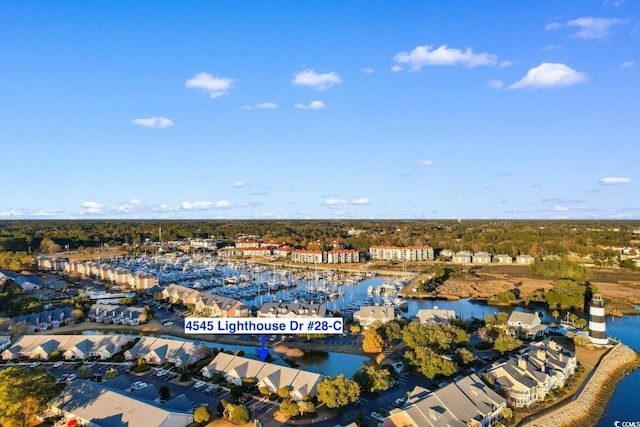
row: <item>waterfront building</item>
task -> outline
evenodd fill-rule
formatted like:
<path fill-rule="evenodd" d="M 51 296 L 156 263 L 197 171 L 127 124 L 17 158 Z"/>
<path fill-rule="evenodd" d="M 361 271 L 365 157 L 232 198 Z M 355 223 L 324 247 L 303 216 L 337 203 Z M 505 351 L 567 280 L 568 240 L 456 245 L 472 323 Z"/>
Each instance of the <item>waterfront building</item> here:
<path fill-rule="evenodd" d="M 327 313 L 326 303 L 311 303 L 307 304 L 299 303 L 276 302 L 263 304 L 257 312 L 257 317 L 262 318 L 278 318 L 315 317 L 326 317 Z"/>
<path fill-rule="evenodd" d="M 220 372 L 228 382 L 238 385 L 242 385 L 242 380 L 246 378 L 254 379 L 259 387 L 266 387 L 273 393 L 277 392 L 281 387 L 289 387 L 291 399 L 299 401 L 308 396 L 312 398 L 317 392 L 317 386 L 325 377 L 319 374 L 311 372 L 259 361 L 239 356 L 235 356 L 224 353 L 218 353 L 211 363 L 201 370 L 202 375 L 210 379 L 214 372 Z"/>
<path fill-rule="evenodd" d="M 589 309 L 589 339 L 595 344 L 602 345 L 606 345 L 609 341 L 606 334 L 605 313 L 603 297 L 599 294 L 594 294 L 591 301 Z"/>
<path fill-rule="evenodd" d="M 217 247 L 218 242 L 214 239 L 210 239 L 194 238 L 189 241 L 190 247 L 198 249 L 215 250 Z"/>
<path fill-rule="evenodd" d="M 326 252 L 327 263 L 331 264 L 346 263 L 359 263 L 359 252 L 356 250 L 337 249 L 333 249 L 333 250 Z"/>
<path fill-rule="evenodd" d="M 452 426 L 485 427 L 494 425 L 501 415 L 503 409 L 506 405 L 506 399 L 492 390 L 476 375 L 472 374 L 432 392 L 418 385 L 412 390 L 404 407 L 391 410 L 389 415 L 382 423 L 383 427 L 428 426 Z"/>
<path fill-rule="evenodd" d="M 238 248 L 257 248 L 261 247 L 261 243 L 256 239 L 237 239 L 235 243 L 235 247 Z"/>
<path fill-rule="evenodd" d="M 420 309 L 414 317 L 413 319 L 421 324 L 448 323 L 455 319 L 456 315 L 454 310 L 439 309 L 436 305 L 433 309 Z"/>
<path fill-rule="evenodd" d="M 514 310 L 511 314 L 507 322 L 507 326 L 515 333 L 519 334 L 521 333 L 530 339 L 541 336 L 545 333 L 547 326 L 541 324 L 541 320 L 537 313 L 529 313 L 517 311 Z"/>
<path fill-rule="evenodd" d="M 395 317 L 395 311 L 393 307 L 387 306 L 363 306 L 357 311 L 353 313 L 353 321 L 359 323 L 362 327 L 367 328 L 376 322 L 385 323 L 394 319 Z"/>
<path fill-rule="evenodd" d="M 125 360 L 137 360 L 142 358 L 149 364 L 161 365 L 167 363 L 173 363 L 178 367 L 188 366 L 204 358 L 208 357 L 211 353 L 211 349 L 203 344 L 193 342 L 142 336 L 135 345 L 124 353 Z"/>
<path fill-rule="evenodd" d="M 210 317 L 234 318 L 239 317 L 250 317 L 250 308 L 238 300 L 213 294 L 209 292 L 199 293 L 199 294 L 195 299 L 195 305 L 194 310 L 200 314 L 206 314 Z"/>
<path fill-rule="evenodd" d="M 369 250 L 370 258 L 372 260 L 406 261 L 413 261 L 434 260 L 434 252 L 432 247 L 424 245 L 422 246 L 410 246 L 406 247 L 388 246 L 371 246 Z"/>
<path fill-rule="evenodd" d="M 493 379 L 497 391 L 505 395 L 514 407 L 526 407 L 538 401 L 542 401 L 550 391 L 561 388 L 565 385 L 567 379 L 574 374 L 577 363 L 575 354 L 565 349 L 553 340 L 546 340 L 542 342 L 534 343 L 506 361 L 487 372 L 487 376 Z"/>
<path fill-rule="evenodd" d="M 295 263 L 312 263 L 320 264 L 326 261 L 325 252 L 318 250 L 293 250 L 291 254 L 291 261 Z"/>

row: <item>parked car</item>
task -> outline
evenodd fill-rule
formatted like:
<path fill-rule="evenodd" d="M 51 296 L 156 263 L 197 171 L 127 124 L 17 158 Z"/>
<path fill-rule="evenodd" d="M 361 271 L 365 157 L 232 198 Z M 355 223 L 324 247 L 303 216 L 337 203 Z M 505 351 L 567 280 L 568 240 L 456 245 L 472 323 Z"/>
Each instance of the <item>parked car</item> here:
<path fill-rule="evenodd" d="M 395 405 L 399 407 L 403 406 L 404 405 L 406 401 L 406 397 L 401 397 L 395 400 Z"/>
<path fill-rule="evenodd" d="M 64 364 L 64 362 L 62 361 L 57 361 L 59 362 L 55 362 L 52 366 L 54 368 L 59 368 L 63 366 Z"/>
<path fill-rule="evenodd" d="M 381 422 L 385 419 L 384 418 L 380 413 L 376 412 L 372 412 L 370 415 L 370 417 L 376 421 Z"/>
<path fill-rule="evenodd" d="M 173 321 L 164 321 L 163 324 L 165 326 L 172 326 L 174 324 Z"/>
<path fill-rule="evenodd" d="M 34 368 L 42 364 L 40 363 L 42 362 L 37 361 L 33 361 L 35 362 L 32 362 L 29 366 L 30 369 Z"/>
<path fill-rule="evenodd" d="M 248 402 L 252 400 L 252 396 L 247 394 L 245 394 L 239 398 L 239 403 L 243 403 L 243 404 Z"/>
<path fill-rule="evenodd" d="M 77 377 L 77 375 L 75 374 L 71 374 L 66 377 L 66 381 L 74 381 Z"/>
<path fill-rule="evenodd" d="M 221 386 L 217 384 L 213 384 L 208 386 L 207 386 L 204 391 L 206 393 L 213 393 L 218 392 L 221 388 Z"/>
<path fill-rule="evenodd" d="M 161 369 L 155 372 L 155 376 L 160 377 L 161 377 L 165 376 L 169 374 L 169 371 L 164 369 Z"/>
<path fill-rule="evenodd" d="M 206 386 L 207 384 L 207 383 L 202 381 L 198 381 L 193 385 L 193 389 L 195 389 L 197 390 L 202 388 Z"/>
<path fill-rule="evenodd" d="M 132 384 L 132 390 L 138 390 L 144 388 L 148 386 L 148 384 L 140 381 L 137 381 Z"/>

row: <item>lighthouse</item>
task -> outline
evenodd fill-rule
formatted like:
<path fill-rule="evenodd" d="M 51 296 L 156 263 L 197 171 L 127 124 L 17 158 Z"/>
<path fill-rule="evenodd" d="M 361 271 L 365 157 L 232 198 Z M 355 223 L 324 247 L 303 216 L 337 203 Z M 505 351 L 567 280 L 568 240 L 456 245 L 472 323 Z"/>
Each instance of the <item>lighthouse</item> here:
<path fill-rule="evenodd" d="M 600 345 L 605 345 L 609 343 L 606 333 L 605 315 L 604 304 L 601 294 L 594 294 L 592 298 L 589 310 L 589 336 L 592 343 Z"/>

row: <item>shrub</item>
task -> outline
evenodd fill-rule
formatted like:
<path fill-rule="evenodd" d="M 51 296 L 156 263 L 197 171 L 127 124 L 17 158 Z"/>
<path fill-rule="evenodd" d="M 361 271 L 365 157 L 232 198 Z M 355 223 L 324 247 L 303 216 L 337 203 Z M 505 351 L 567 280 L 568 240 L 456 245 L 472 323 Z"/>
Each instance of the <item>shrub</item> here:
<path fill-rule="evenodd" d="M 243 390 L 242 386 L 238 386 L 236 385 L 232 387 L 230 391 L 233 398 L 237 399 L 236 400 L 243 395 Z"/>
<path fill-rule="evenodd" d="M 290 393 L 290 390 L 288 386 L 286 386 L 279 388 L 277 391 L 277 395 L 281 398 L 285 399 L 289 397 Z"/>
<path fill-rule="evenodd" d="M 221 373 L 219 372 L 215 372 L 211 375 L 211 379 L 213 383 L 218 384 L 223 380 L 223 377 Z"/>

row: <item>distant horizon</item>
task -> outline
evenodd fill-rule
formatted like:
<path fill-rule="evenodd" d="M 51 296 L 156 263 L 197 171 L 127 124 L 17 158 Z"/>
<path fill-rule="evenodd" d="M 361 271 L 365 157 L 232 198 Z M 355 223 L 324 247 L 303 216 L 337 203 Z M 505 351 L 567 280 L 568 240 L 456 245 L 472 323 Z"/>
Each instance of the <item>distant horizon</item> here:
<path fill-rule="evenodd" d="M 181 222 L 190 221 L 196 222 L 219 221 L 256 222 L 272 222 L 281 221 L 302 222 L 307 221 L 311 222 L 320 221 L 343 222 L 374 221 L 372 222 L 420 222 L 424 221 L 435 222 L 439 221 L 446 222 L 464 223 L 466 221 L 480 222 L 485 221 L 516 222 L 605 222 L 640 223 L 640 219 L 630 218 L 619 219 L 611 218 L 604 219 L 582 218 L 506 218 L 272 218 L 268 219 L 260 218 L 153 218 L 28 218 L 24 219 L 12 218 L 0 218 L 0 223 L 11 222 L 62 222 L 66 221 L 77 222 L 109 222 L 113 221 L 122 222 L 142 222 L 146 221 L 161 222 L 170 222 L 177 221 Z"/>
<path fill-rule="evenodd" d="M 640 103 L 640 1 L 584 0 L 518 2 L 453 0 L 441 3 L 410 0 L 397 4 L 379 0 L 303 2 L 293 1 L 139 2 L 35 2 L 8 0 L 1 5 L 0 140 L 3 162 L 3 182 L 0 188 L 0 219 L 218 219 L 222 220 L 371 219 L 503 218 L 507 220 L 577 220 L 640 219 Z"/>

